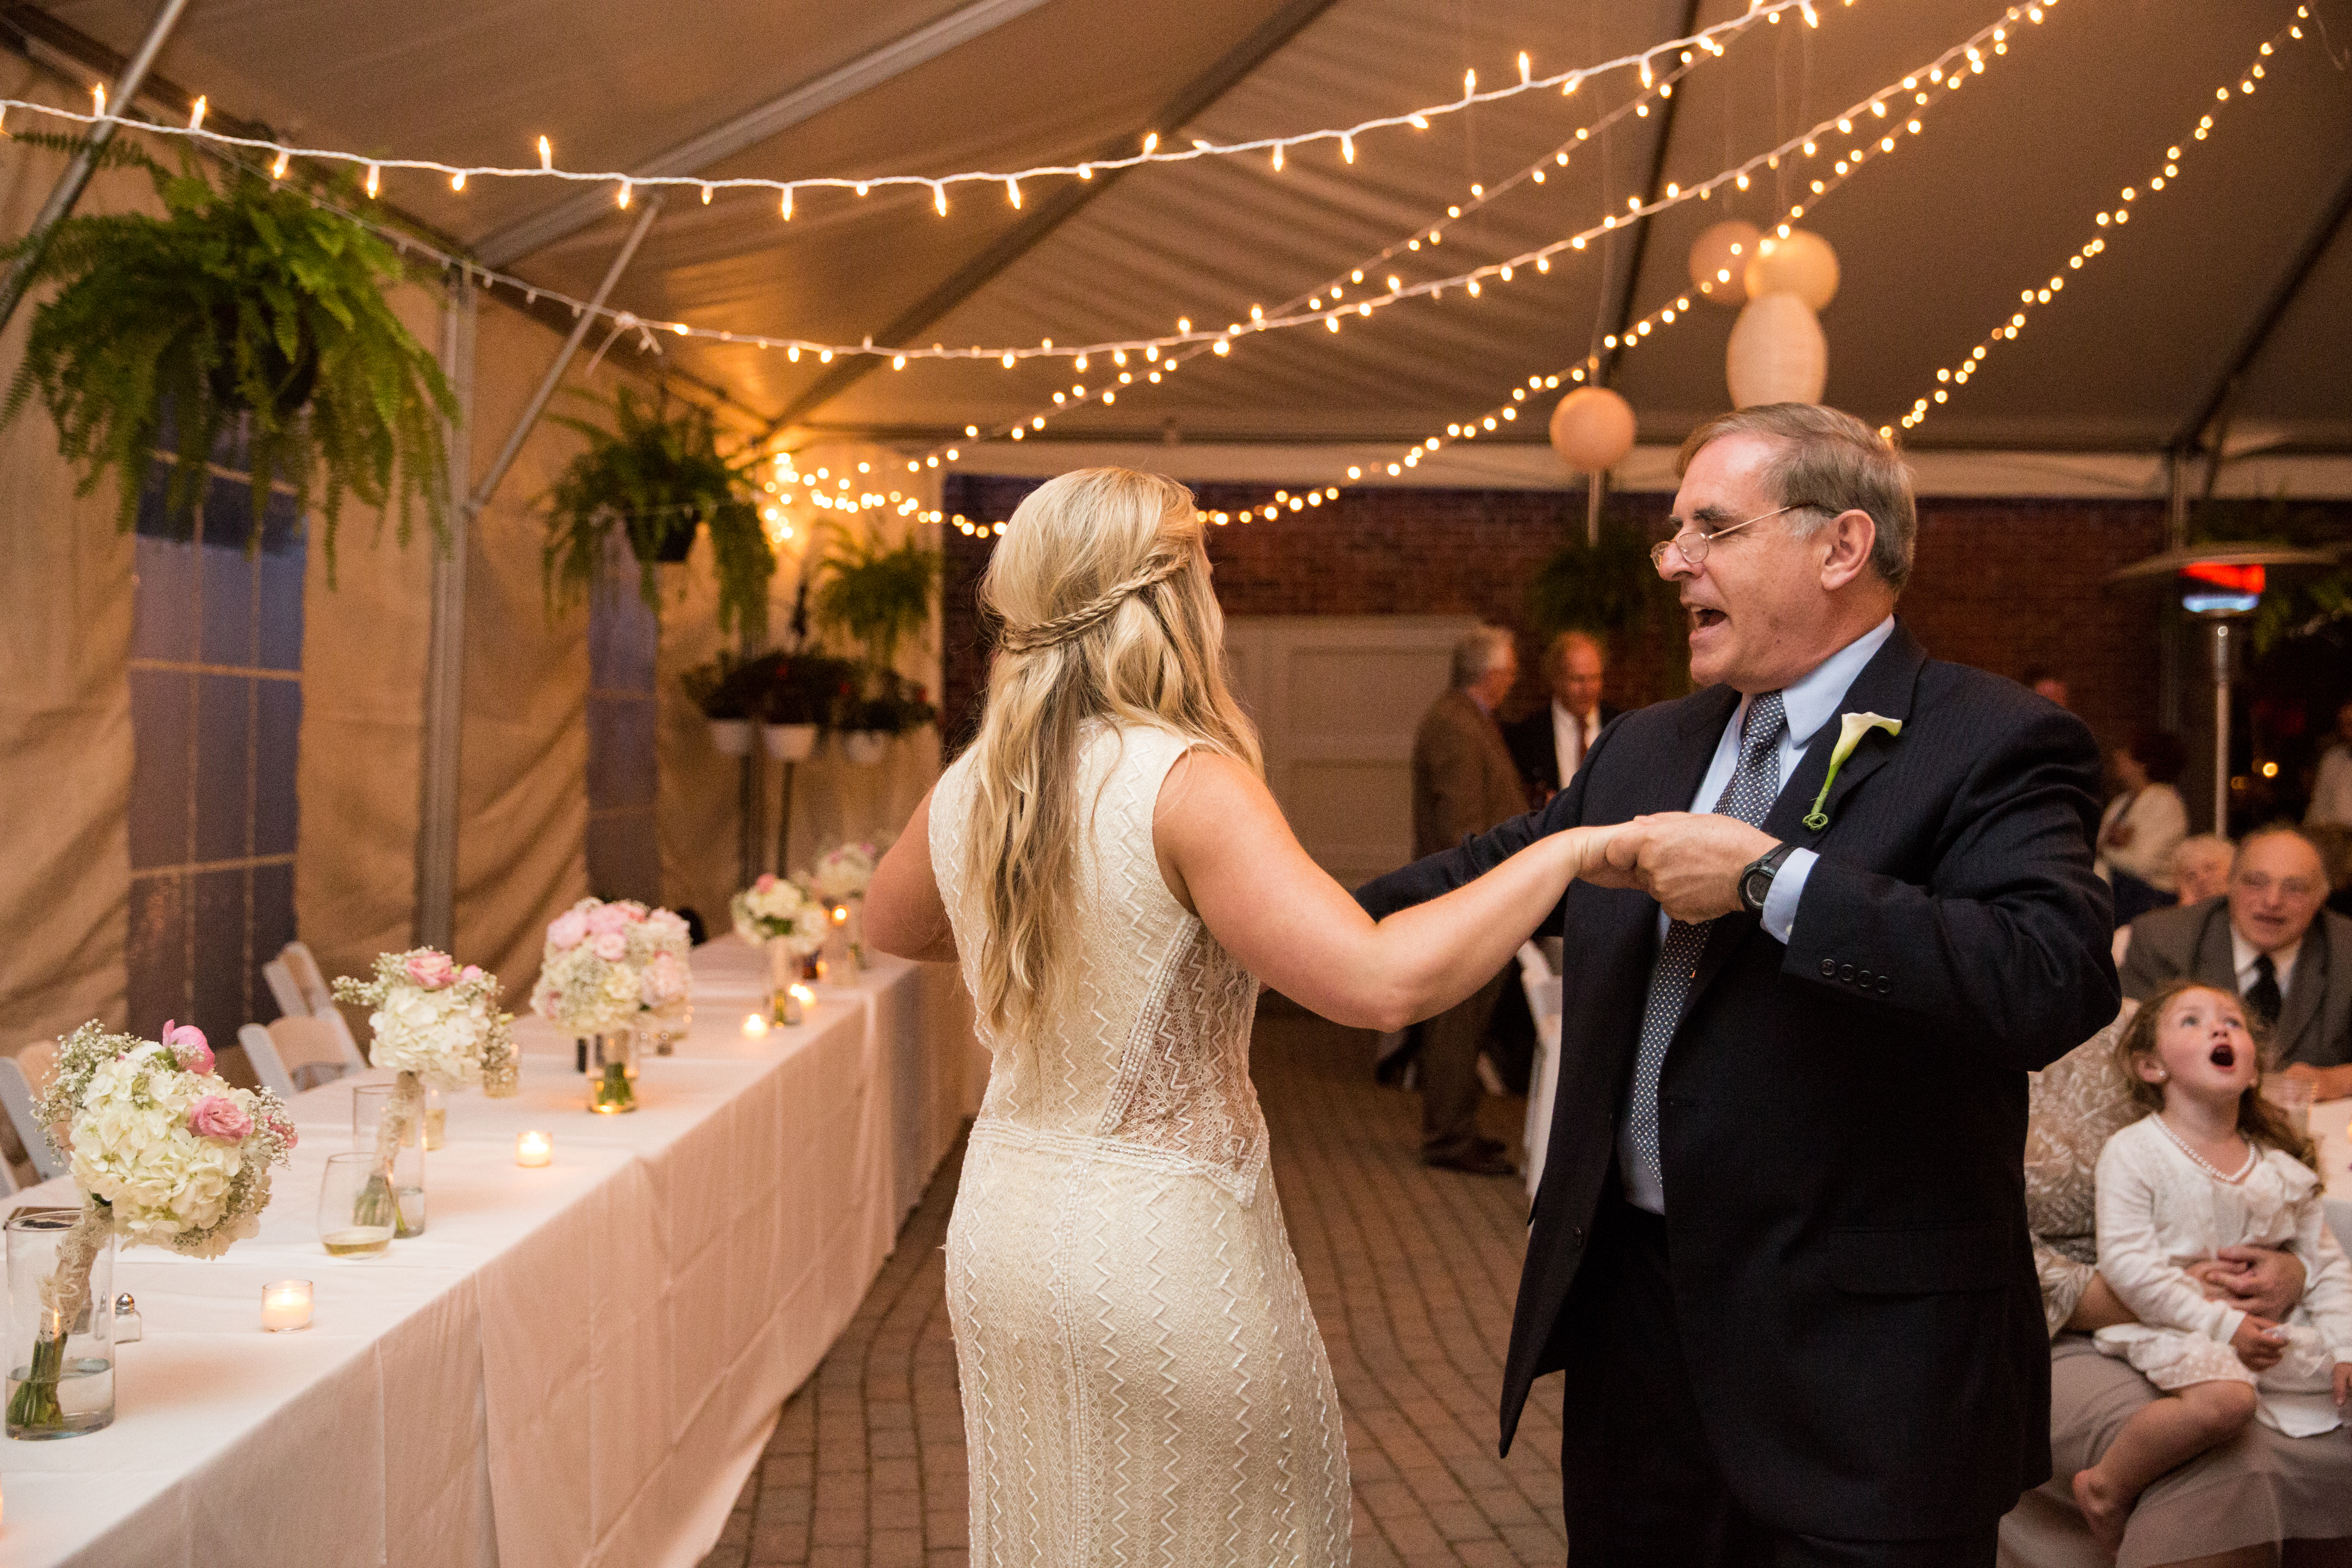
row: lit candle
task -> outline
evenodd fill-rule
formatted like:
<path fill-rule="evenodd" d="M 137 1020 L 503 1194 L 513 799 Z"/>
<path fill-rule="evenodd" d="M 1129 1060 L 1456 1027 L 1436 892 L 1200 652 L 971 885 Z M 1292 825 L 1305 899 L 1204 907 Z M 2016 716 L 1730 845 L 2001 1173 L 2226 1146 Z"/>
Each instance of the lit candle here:
<path fill-rule="evenodd" d="M 753 1013 L 747 1016 L 741 1026 L 741 1033 L 747 1039 L 759 1039 L 764 1037 L 771 1028 L 768 1019 L 761 1014 Z"/>
<path fill-rule="evenodd" d="M 311 1324 L 313 1309 L 313 1291 L 311 1281 L 289 1279 L 268 1283 L 262 1289 L 261 1324 L 266 1331 L 279 1332 L 304 1330 Z"/>
<path fill-rule="evenodd" d="M 845 904 L 834 906 L 831 911 L 832 921 L 836 925 L 846 924 L 849 910 Z"/>
<path fill-rule="evenodd" d="M 515 1162 L 522 1167 L 544 1167 L 551 1163 L 552 1146 L 551 1134 L 540 1131 L 526 1131 L 518 1135 Z"/>
<path fill-rule="evenodd" d="M 813 991 L 807 984 L 795 983 L 791 988 L 792 995 L 804 1005 L 813 1004 L 815 998 Z"/>

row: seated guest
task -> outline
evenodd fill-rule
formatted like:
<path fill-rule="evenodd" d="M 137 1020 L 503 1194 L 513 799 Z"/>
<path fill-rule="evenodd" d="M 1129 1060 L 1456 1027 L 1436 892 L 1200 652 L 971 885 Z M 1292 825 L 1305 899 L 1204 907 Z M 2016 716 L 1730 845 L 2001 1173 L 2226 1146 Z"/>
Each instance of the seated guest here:
<path fill-rule="evenodd" d="M 2177 979 L 2186 978 L 2242 995 L 2270 1037 L 2285 1075 L 2313 1079 L 2315 1099 L 2328 1100 L 2352 1095 L 2352 920 L 2322 908 L 2328 892 L 2321 852 L 2298 827 L 2275 824 L 2247 836 L 2236 852 L 2226 894 L 2189 906 L 2152 911 L 2137 919 L 2121 977 L 2125 995 L 2143 1002 Z"/>
<path fill-rule="evenodd" d="M 2228 838 L 2218 834 L 2200 834 L 2181 840 L 2174 854 L 2171 873 L 2177 894 L 2176 903 L 2181 906 L 2195 904 L 2225 893 L 2236 847 Z"/>
<path fill-rule="evenodd" d="M 2123 790 L 2110 801 L 2102 818 L 2097 841 L 2097 870 L 2112 883 L 2116 925 L 2125 925 L 2138 915 L 2174 902 L 2173 855 L 2187 836 L 2187 808 L 2175 784 L 2187 762 L 2187 750 L 2177 737 L 2160 730 L 2144 728 L 2111 754 L 2111 767 Z"/>
<path fill-rule="evenodd" d="M 2342 1568 L 2352 1563 L 2352 1510 L 2340 1500 L 2352 1493 L 2352 1442 L 2294 1440 L 2258 1422 L 2155 1481 L 2140 1496 L 2126 1523 L 2122 1549 L 2112 1557 L 2095 1541 L 2074 1500 L 2072 1478 L 2099 1463 L 2127 1420 L 2160 1396 L 2157 1387 L 2126 1363 L 2100 1354 L 2091 1334 L 2136 1321 L 2095 1268 L 2095 1162 L 2109 1137 L 2145 1114 L 2116 1059 L 2116 1043 L 2138 1007 L 2128 999 L 2114 1024 L 2042 1073 L 2032 1086 L 2025 1173 L 2026 1204 L 2052 1344 L 2053 1479 L 2023 1496 L 2000 1529 L 2002 1568 L 2137 1568 L 2191 1563 L 2206 1568 Z M 2304 1297 L 2305 1268 L 2291 1251 L 2229 1247 L 2216 1259 L 2189 1266 L 2211 1300 L 2276 1321 L 2286 1319 Z"/>
<path fill-rule="evenodd" d="M 1539 807 L 1571 779 L 1601 728 L 1617 717 L 1619 710 L 1601 702 L 1606 660 L 1601 643 L 1589 633 L 1571 631 L 1559 634 L 1548 647 L 1542 667 L 1550 700 L 1536 711 L 1502 728 L 1506 742 L 1525 784 L 1530 807 Z"/>

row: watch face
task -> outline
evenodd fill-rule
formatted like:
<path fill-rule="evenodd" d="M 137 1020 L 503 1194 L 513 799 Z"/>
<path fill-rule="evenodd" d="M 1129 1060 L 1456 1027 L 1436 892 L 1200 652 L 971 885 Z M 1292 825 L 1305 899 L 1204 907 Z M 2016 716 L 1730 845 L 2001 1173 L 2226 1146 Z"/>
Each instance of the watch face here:
<path fill-rule="evenodd" d="M 1743 901 L 1752 912 L 1759 912 L 1771 887 L 1772 871 L 1757 868 L 1749 871 L 1742 879 L 1741 893 Z"/>

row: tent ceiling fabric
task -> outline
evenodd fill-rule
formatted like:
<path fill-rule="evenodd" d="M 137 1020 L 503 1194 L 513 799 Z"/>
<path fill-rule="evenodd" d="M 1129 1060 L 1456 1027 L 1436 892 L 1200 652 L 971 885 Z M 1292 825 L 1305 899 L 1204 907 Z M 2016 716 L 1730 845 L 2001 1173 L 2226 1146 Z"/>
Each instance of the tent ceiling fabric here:
<path fill-rule="evenodd" d="M 1889 423 L 2094 234 L 2111 246 L 1913 438 L 1920 446 L 2152 450 L 2168 442 L 2210 390 L 2352 166 L 2352 79 L 2315 38 L 2282 46 L 2254 99 L 2230 104 L 2160 196 L 2145 181 L 2294 7 L 2294 1 L 2178 6 L 2137 0 L 2062 0 L 1894 155 L 1866 165 L 1803 219 L 1838 248 L 1844 283 L 1822 319 L 1831 346 L 1827 401 Z M 970 0 L 658 7 L 633 0 L 419 0 L 369 17 L 312 0 L 203 0 L 185 16 L 159 68 L 222 108 L 320 146 L 524 164 L 545 132 L 568 167 L 627 169 L 968 8 Z M 1545 73 L 1653 46 L 1675 35 L 1687 0 L 1334 1 L 1185 126 L 1151 125 L 1153 114 L 1286 8 L 1276 0 L 1045 0 L 720 161 L 713 176 L 950 173 L 1085 157 L 1119 136 L 1250 138 L 1334 125 L 1455 98 L 1465 69 L 1507 81 L 1522 48 Z M 1635 89 L 1623 72 L 1568 97 L 1541 92 L 1364 139 L 1350 167 L 1328 145 L 1295 150 L 1281 174 L 1255 156 L 1151 166 L 1115 183 L 920 336 L 952 345 L 1096 341 L 1228 321 L 1318 285 L 1536 158 Z M 1050 426 L 1066 437 L 1319 441 L 1412 439 L 1594 348 L 1631 248 L 1624 230 L 1538 278 L 1397 305 L 1366 322 L 1266 334 Z M 642 316 L 846 343 L 879 331 L 1023 219 L 999 191 L 971 185 L 938 218 L 923 192 L 804 193 L 790 224 L 758 195 L 673 196 L 614 300 Z M 2003 14 L 1990 0 L 1819 0 L 1821 26 L 1759 25 L 1684 81 L 1664 176 L 1688 185 L 1887 84 Z M 2352 230 L 2342 225 L 2223 411 L 2229 425 L 2285 450 L 2352 451 Z M 913 443 L 1038 412 L 1076 378 L 1066 361 L 882 366 L 810 410 L 802 427 Z M 1655 150 L 1656 115 L 1597 134 L 1541 187 L 1522 187 L 1384 272 L 1437 278 L 1572 233 L 1639 194 Z M 1735 312 L 1706 306 L 1624 357 L 1615 375 L 1649 442 L 1670 442 L 1726 404 L 1722 353 Z M 422 176 L 397 176 L 385 195 L 475 244 L 574 194 L 547 183 L 475 181 L 462 195 Z M 666 339 L 662 351 L 754 408 L 783 410 L 831 368 L 740 345 Z M 1770 176 L 1749 192 L 1658 216 L 1632 294 L 1638 315 L 1682 293 L 1691 238 L 1721 217 L 1777 217 Z M 513 263 L 530 280 L 585 295 L 625 232 L 618 213 Z M 120 50 L 137 39 L 148 0 L 50 0 L 49 12 Z M 2127 232 L 2092 226 L 2126 184 L 2144 191 Z M 2348 0 L 2310 0 L 2338 42 L 2352 36 Z M 1744 13 L 1746 0 L 1707 0 L 1702 26 Z M 1812 174 L 1785 162 L 1789 200 Z"/>

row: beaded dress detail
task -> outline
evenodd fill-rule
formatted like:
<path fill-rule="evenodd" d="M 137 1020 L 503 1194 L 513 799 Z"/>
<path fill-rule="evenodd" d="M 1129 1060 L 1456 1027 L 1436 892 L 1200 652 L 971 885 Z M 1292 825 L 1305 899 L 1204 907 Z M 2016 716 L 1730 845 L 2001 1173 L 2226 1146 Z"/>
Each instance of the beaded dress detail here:
<path fill-rule="evenodd" d="M 1168 891 L 1153 852 L 1152 820 L 1161 782 L 1188 743 L 1151 728 L 1099 726 L 1087 736 L 1078 770 L 1077 979 L 1069 1013 L 1018 1041 L 979 1031 L 993 1059 L 949 1230 L 946 1280 L 968 1436 L 971 1568 L 1338 1568 L 1347 1563 L 1351 1508 L 1340 1416 L 1327 1358 L 1296 1266 L 1267 1166 L 1266 1132 L 1246 1066 L 1257 983 Z M 930 858 L 971 984 L 985 915 L 964 871 L 973 785 L 969 755 L 945 772 L 930 808 Z"/>

